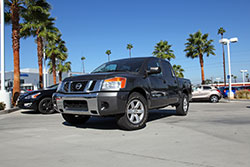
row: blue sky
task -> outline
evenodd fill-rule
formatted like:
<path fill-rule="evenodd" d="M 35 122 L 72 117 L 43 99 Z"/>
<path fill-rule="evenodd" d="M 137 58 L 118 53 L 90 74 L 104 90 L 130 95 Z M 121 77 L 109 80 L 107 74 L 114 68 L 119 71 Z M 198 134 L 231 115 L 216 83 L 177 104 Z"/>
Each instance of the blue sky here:
<path fill-rule="evenodd" d="M 185 77 L 191 79 L 193 83 L 200 83 L 201 74 L 200 70 L 199 59 L 190 59 L 185 57 L 184 44 L 190 33 L 200 30 L 204 33 L 209 33 L 209 38 L 214 40 L 214 44 L 216 51 L 216 56 L 205 57 L 205 78 L 218 77 L 223 78 L 222 59 L 222 47 L 218 41 L 220 37 L 217 33 L 218 28 L 222 26 L 226 30 L 225 37 L 229 38 L 234 37 L 239 37 L 239 42 L 231 45 L 231 51 L 232 73 L 238 76 L 238 81 L 241 81 L 240 69 L 247 69 L 250 73 L 250 0 L 211 0 L 207 1 L 201 0 L 175 0 L 173 1 L 167 0 L 86 0 L 82 1 L 78 0 L 47 0 L 53 7 L 51 12 L 53 17 L 57 17 L 56 25 L 63 34 L 62 38 L 66 41 L 69 56 L 68 60 L 72 62 L 72 71 L 82 71 L 81 56 L 86 56 L 85 66 L 86 72 L 91 72 L 94 68 L 107 61 L 107 56 L 104 52 L 109 49 L 112 51 L 111 60 L 129 57 L 126 47 L 128 43 L 132 43 L 134 47 L 132 50 L 132 57 L 137 57 L 152 56 L 155 44 L 161 40 L 167 40 L 172 46 L 176 59 L 171 61 L 171 64 L 179 64 L 185 69 Z M 38 68 L 37 61 L 37 54 L 36 45 L 32 37 L 27 39 L 22 39 L 20 52 L 21 60 L 21 68 Z M 6 60 L 6 71 L 13 70 L 13 59 L 11 41 L 11 26 L 7 25 L 5 34 Z"/>

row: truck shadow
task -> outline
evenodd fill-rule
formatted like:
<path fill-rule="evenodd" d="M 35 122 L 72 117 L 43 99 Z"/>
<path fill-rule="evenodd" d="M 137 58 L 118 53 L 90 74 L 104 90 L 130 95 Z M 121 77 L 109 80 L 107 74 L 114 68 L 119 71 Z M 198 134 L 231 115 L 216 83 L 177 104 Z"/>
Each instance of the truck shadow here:
<path fill-rule="evenodd" d="M 85 124 L 81 125 L 72 125 L 68 123 L 65 120 L 62 124 L 65 126 L 68 126 L 85 129 L 92 129 L 109 130 L 115 130 L 120 129 L 116 123 L 116 118 L 114 117 L 103 117 L 105 118 L 97 117 L 91 117 Z M 175 115 L 176 115 L 176 111 L 175 110 L 163 109 L 160 110 L 150 110 L 149 112 L 148 121 L 146 122 L 150 122 L 168 117 Z"/>

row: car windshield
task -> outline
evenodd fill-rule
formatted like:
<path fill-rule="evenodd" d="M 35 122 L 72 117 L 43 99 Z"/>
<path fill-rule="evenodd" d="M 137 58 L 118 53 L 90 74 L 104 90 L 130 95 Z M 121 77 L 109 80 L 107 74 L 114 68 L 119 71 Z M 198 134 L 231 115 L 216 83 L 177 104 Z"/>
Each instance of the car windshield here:
<path fill-rule="evenodd" d="M 54 84 L 56 85 L 52 85 L 45 88 L 47 89 L 57 89 L 58 85 L 59 84 Z"/>
<path fill-rule="evenodd" d="M 124 59 L 126 60 L 122 60 L 114 61 L 103 64 L 94 70 L 92 73 L 96 73 L 113 72 L 139 72 L 140 69 L 145 59 Z"/>

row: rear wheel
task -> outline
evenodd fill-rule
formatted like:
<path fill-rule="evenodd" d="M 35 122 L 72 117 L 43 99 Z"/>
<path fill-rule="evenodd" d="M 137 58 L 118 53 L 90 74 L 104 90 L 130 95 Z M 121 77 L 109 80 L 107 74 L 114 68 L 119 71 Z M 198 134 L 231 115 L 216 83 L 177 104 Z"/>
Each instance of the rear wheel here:
<path fill-rule="evenodd" d="M 212 95 L 209 100 L 211 101 L 209 102 L 216 103 L 220 100 L 219 99 L 217 95 Z"/>
<path fill-rule="evenodd" d="M 66 114 L 62 113 L 62 117 L 63 117 L 65 121 L 72 125 L 74 125 L 83 124 L 87 122 L 90 117 L 91 116 L 80 115 Z"/>
<path fill-rule="evenodd" d="M 180 105 L 179 103 L 176 107 L 176 113 L 177 115 L 181 115 L 183 116 L 187 115 L 189 107 L 189 100 L 187 95 L 185 94 L 183 94 L 181 100 Z"/>
<path fill-rule="evenodd" d="M 136 130 L 145 127 L 147 121 L 148 113 L 147 103 L 145 99 L 140 93 L 134 92 L 129 97 L 129 99 L 126 106 L 125 113 L 122 115 L 118 117 L 117 122 L 118 126 L 123 129 L 128 130 Z"/>
<path fill-rule="evenodd" d="M 54 113 L 53 102 L 52 104 L 52 99 L 48 97 L 47 97 L 43 99 L 39 102 L 38 107 L 39 112 L 43 114 L 50 114 Z"/>

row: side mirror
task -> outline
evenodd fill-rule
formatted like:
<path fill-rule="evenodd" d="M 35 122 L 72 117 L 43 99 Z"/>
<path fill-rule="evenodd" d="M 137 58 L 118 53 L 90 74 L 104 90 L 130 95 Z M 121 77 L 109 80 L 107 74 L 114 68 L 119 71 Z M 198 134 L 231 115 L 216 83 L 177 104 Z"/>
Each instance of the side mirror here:
<path fill-rule="evenodd" d="M 161 73 L 161 68 L 159 67 L 151 67 L 149 71 L 147 71 L 147 74 L 156 74 Z"/>

